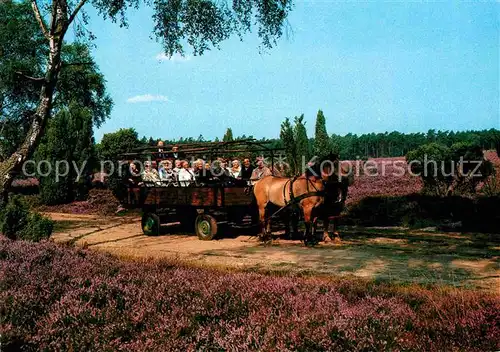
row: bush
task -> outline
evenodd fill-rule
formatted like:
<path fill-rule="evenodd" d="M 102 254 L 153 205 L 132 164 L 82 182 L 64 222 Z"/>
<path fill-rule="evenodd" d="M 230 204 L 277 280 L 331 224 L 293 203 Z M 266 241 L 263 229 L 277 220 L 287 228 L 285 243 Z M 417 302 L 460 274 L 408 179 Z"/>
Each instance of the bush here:
<path fill-rule="evenodd" d="M 28 220 L 28 216 L 30 212 L 28 205 L 24 202 L 20 196 L 15 196 L 10 199 L 8 203 L 2 211 L 0 218 L 1 224 L 1 230 L 3 235 L 11 239 L 16 239 L 18 234 L 26 227 Z"/>
<path fill-rule="evenodd" d="M 409 152 L 406 157 L 408 163 L 411 163 L 411 171 L 416 174 L 420 175 L 423 182 L 423 194 L 443 196 L 452 194 L 463 195 L 468 195 L 476 193 L 478 185 L 492 174 L 494 170 L 490 161 L 486 160 L 481 147 L 477 145 L 469 143 L 457 143 L 449 147 L 436 143 L 429 143 Z M 481 163 L 477 171 L 476 169 L 477 163 Z"/>
<path fill-rule="evenodd" d="M 0 215 L 1 232 L 7 237 L 11 239 L 17 239 L 28 240 L 37 242 L 43 239 L 50 237 L 53 229 L 53 221 L 36 212 L 32 212 L 27 202 L 19 196 L 15 196 L 10 199 L 8 203 L 2 211 Z"/>
<path fill-rule="evenodd" d="M 36 212 L 32 212 L 28 215 L 26 225 L 19 233 L 17 237 L 22 240 L 26 240 L 30 241 L 37 242 L 43 239 L 48 239 L 52 233 L 54 225 L 54 222 L 50 219 L 41 215 L 41 214 Z"/>
<path fill-rule="evenodd" d="M 500 197 L 479 197 L 475 199 L 457 196 L 443 197 L 415 194 L 410 195 L 390 197 L 381 196 L 377 197 L 367 197 L 349 207 L 346 216 L 343 220 L 343 224 L 366 226 L 404 226 L 412 228 L 419 228 L 431 226 L 446 227 L 451 223 L 461 223 L 462 230 L 484 232 L 498 232 L 500 221 Z"/>

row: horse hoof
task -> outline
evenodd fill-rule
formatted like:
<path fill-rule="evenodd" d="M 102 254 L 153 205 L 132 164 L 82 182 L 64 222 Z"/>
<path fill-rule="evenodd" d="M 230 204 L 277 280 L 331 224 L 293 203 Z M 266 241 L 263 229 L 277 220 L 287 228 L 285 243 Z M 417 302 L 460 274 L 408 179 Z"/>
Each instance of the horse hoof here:
<path fill-rule="evenodd" d="M 332 241 L 329 235 L 328 234 L 324 234 L 323 239 L 324 242 L 330 242 Z"/>
<path fill-rule="evenodd" d="M 318 244 L 318 242 L 319 242 L 317 238 L 307 238 L 305 239 L 304 240 L 304 245 L 307 247 L 312 247 Z"/>
<path fill-rule="evenodd" d="M 267 245 L 271 243 L 272 243 L 272 234 L 270 233 L 264 233 L 266 234 L 261 234 L 259 237 L 260 241 Z"/>

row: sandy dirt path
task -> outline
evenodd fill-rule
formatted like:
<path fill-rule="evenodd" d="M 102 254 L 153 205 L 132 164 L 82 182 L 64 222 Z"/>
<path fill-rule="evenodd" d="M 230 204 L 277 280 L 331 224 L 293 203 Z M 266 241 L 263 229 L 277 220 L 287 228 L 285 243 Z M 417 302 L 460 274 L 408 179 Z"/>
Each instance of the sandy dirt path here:
<path fill-rule="evenodd" d="M 489 238 L 476 238 L 472 235 L 410 231 L 402 229 L 345 229 L 342 243 L 322 243 L 313 248 L 304 247 L 301 242 L 282 239 L 275 240 L 271 246 L 262 245 L 256 237 L 244 236 L 229 232 L 225 238 L 211 241 L 200 241 L 195 235 L 177 234 L 177 226 L 167 226 L 161 236 L 149 237 L 142 234 L 138 216 L 109 217 L 55 213 L 47 213 L 57 223 L 52 239 L 57 242 L 67 242 L 129 258 L 163 258 L 177 260 L 197 265 L 215 267 L 229 267 L 254 271 L 323 275 L 328 276 L 349 275 L 400 282 L 441 283 L 456 285 L 469 285 L 490 290 L 500 290 L 500 245 Z"/>

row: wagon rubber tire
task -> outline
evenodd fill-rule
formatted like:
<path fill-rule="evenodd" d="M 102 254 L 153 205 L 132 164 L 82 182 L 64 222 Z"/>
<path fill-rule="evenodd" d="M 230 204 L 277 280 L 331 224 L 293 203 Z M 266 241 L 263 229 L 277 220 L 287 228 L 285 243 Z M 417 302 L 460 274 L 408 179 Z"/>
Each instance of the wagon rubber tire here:
<path fill-rule="evenodd" d="M 144 213 L 142 217 L 141 224 L 142 230 L 145 235 L 150 236 L 155 236 L 159 235 L 160 231 L 160 220 L 159 216 L 153 213 Z"/>
<path fill-rule="evenodd" d="M 206 240 L 206 241 L 214 239 L 217 233 L 218 229 L 217 222 L 215 218 L 209 215 L 201 214 L 197 216 L 195 223 L 195 231 L 197 235 L 200 240 Z"/>

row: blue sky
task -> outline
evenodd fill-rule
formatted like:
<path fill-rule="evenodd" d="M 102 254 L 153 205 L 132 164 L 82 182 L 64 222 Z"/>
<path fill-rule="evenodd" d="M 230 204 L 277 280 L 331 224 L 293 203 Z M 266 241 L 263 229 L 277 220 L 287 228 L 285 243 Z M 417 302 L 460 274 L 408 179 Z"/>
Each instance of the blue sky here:
<path fill-rule="evenodd" d="M 326 116 L 328 133 L 342 134 L 392 131 L 417 132 L 430 129 L 455 130 L 500 128 L 499 105 L 499 3 L 383 3 L 316 1 L 298 1 L 289 19 L 289 33 L 281 39 L 277 46 L 265 54 L 259 54 L 257 35 L 249 34 L 241 43 L 236 37 L 223 43 L 220 51 L 214 49 L 202 56 L 175 57 L 170 61 L 161 56 L 161 45 L 152 38 L 151 10 L 145 9 L 129 11 L 129 29 L 101 19 L 89 8 L 92 30 L 96 37 L 94 55 L 107 81 L 108 89 L 115 103 L 111 118 L 96 133 L 96 140 L 100 140 L 103 134 L 124 127 L 134 127 L 141 136 L 169 139 L 202 135 L 206 138 L 222 137 L 227 127 L 231 127 L 235 135 L 247 134 L 257 137 L 278 137 L 280 124 L 286 118 L 304 113 L 309 135 L 313 134 L 317 110 L 321 108 Z"/>

